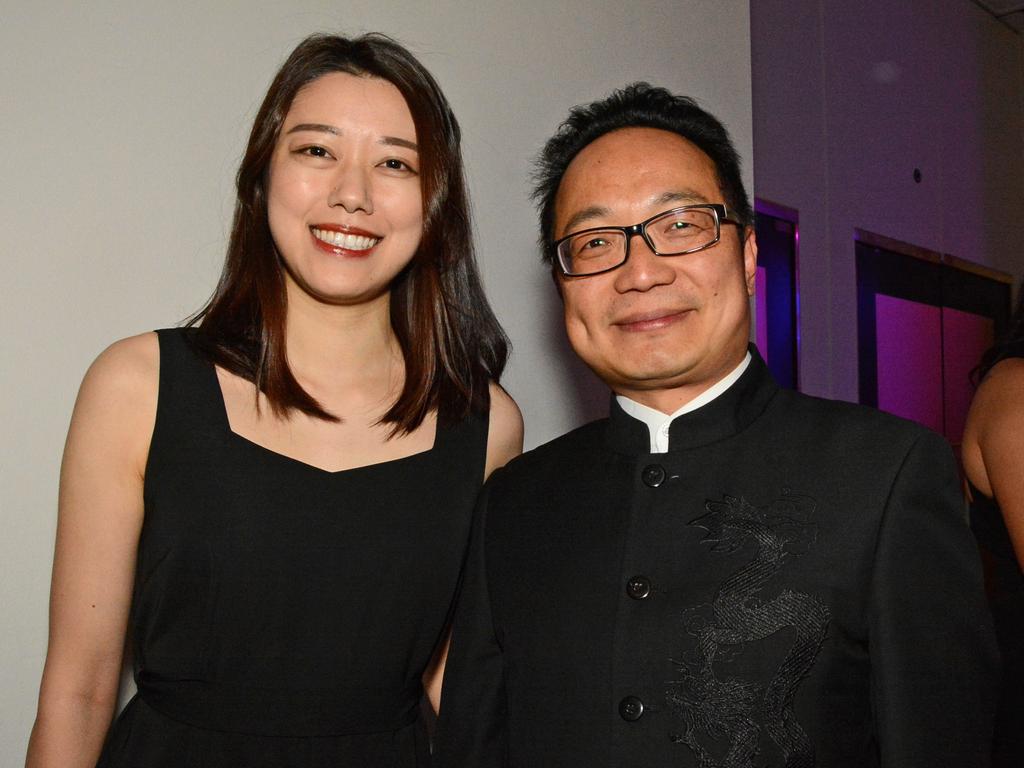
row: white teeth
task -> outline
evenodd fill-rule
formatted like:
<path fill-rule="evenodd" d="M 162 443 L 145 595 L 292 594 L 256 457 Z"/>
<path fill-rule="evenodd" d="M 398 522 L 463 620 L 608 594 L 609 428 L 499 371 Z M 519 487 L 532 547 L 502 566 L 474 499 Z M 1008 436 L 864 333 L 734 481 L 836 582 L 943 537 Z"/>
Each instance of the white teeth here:
<path fill-rule="evenodd" d="M 312 228 L 311 231 L 316 238 L 328 244 L 348 250 L 361 251 L 370 249 L 380 240 L 378 238 L 362 236 L 329 230 L 323 230 L 316 228 Z"/>

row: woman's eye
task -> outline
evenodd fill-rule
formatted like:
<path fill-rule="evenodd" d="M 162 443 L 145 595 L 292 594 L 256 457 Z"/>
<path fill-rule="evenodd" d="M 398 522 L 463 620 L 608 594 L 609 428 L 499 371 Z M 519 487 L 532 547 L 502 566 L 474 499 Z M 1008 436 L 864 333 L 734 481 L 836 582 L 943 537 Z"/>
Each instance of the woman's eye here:
<path fill-rule="evenodd" d="M 317 158 L 327 158 L 331 157 L 330 152 L 324 147 L 316 145 L 310 145 L 312 146 L 303 147 L 298 150 L 298 153 Z"/>
<path fill-rule="evenodd" d="M 397 158 L 390 158 L 382 162 L 381 166 L 389 170 L 397 171 L 405 173 L 415 174 L 416 172 L 414 168 L 407 162 Z"/>

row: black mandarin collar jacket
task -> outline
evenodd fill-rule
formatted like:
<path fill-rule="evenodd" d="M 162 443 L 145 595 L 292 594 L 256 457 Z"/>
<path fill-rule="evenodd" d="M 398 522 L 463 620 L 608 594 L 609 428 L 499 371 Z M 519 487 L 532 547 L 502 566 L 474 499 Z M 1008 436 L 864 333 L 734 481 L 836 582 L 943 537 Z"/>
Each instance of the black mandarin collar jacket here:
<path fill-rule="evenodd" d="M 753 360 L 736 384 L 709 404 L 671 422 L 669 453 L 650 455 L 647 427 L 613 404 L 610 415 L 529 452 L 492 475 L 478 503 L 445 677 L 435 757 L 441 768 L 540 768 L 778 766 L 962 768 L 987 765 L 997 664 L 976 551 L 968 529 L 952 454 L 942 438 L 908 422 L 863 407 L 813 398 L 778 388 L 754 349 Z"/>

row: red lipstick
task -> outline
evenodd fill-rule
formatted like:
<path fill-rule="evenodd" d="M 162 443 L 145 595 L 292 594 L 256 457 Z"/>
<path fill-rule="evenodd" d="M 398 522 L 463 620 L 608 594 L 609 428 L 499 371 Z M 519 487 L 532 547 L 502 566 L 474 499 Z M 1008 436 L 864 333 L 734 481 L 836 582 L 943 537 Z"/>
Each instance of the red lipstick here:
<path fill-rule="evenodd" d="M 363 229 L 332 224 L 317 224 L 309 227 L 313 242 L 321 250 L 331 254 L 349 257 L 363 257 L 368 256 L 382 239 L 380 235 Z"/>

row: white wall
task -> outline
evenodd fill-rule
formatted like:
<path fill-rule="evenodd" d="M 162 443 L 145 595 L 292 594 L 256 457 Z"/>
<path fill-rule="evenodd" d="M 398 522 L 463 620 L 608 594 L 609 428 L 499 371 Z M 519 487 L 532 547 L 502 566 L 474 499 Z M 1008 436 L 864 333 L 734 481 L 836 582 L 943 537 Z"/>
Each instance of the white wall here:
<path fill-rule="evenodd" d="M 31 724 L 46 641 L 46 609 L 60 452 L 78 383 L 90 361 L 113 339 L 176 323 L 201 305 L 212 289 L 220 266 L 233 200 L 233 177 L 253 115 L 276 67 L 299 40 L 312 31 L 385 31 L 406 43 L 439 78 L 462 124 L 484 278 L 497 312 L 516 348 L 504 382 L 525 411 L 528 447 L 545 441 L 605 408 L 605 394 L 567 360 L 554 291 L 535 251 L 535 215 L 527 199 L 529 162 L 571 105 L 598 97 L 629 81 L 643 78 L 698 97 L 730 126 L 742 156 L 751 157 L 749 25 L 746 0 L 445 2 L 208 0 L 71 3 L 17 0 L 5 4 L 0 25 L 0 180 L 3 281 L 0 317 L 3 329 L 0 452 L 0 556 L 4 565 L 0 582 L 0 765 L 19 766 Z"/>
<path fill-rule="evenodd" d="M 801 385 L 806 392 L 850 400 L 858 398 L 854 227 L 1020 275 L 1024 272 L 1024 39 L 967 0 L 751 0 L 751 17 L 756 195 L 799 210 L 801 303 Z M 922 171 L 921 184 L 912 180 L 915 167 Z"/>

